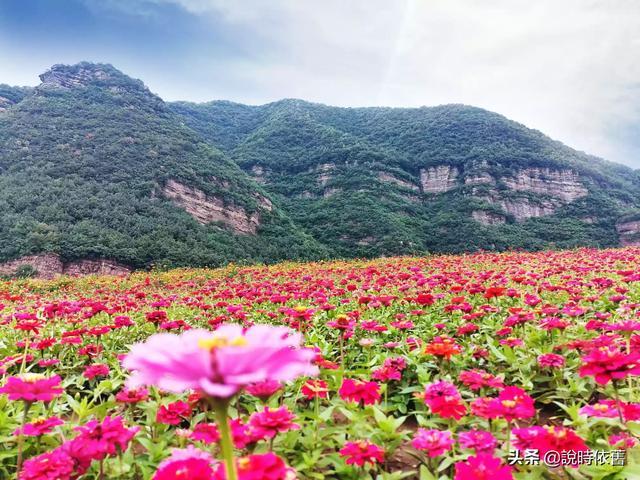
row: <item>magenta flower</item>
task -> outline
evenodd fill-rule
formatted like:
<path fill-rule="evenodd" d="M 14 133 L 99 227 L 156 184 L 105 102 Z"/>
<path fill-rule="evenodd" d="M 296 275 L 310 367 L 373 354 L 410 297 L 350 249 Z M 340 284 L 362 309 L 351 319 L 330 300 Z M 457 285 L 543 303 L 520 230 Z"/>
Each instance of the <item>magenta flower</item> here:
<path fill-rule="evenodd" d="M 223 398 L 231 397 L 248 384 L 269 380 L 286 381 L 305 375 L 316 375 L 319 369 L 311 364 L 315 355 L 312 350 L 300 347 L 301 339 L 300 334 L 291 334 L 288 328 L 256 325 L 243 332 L 242 326 L 229 324 L 219 327 L 215 332 L 199 329 L 189 330 L 180 335 L 168 334 L 155 334 L 144 343 L 134 345 L 122 363 L 124 367 L 134 371 L 127 384 L 127 388 L 136 388 L 143 385 L 154 385 L 163 390 L 178 393 L 187 390 L 201 390 L 214 397 Z"/>
<path fill-rule="evenodd" d="M 47 377 L 43 375 L 30 373 L 27 373 L 22 375 L 8 378 L 4 386 L 0 388 L 0 394 L 5 393 L 10 400 L 22 400 L 28 402 L 42 401 L 47 402 L 60 395 L 63 391 L 60 385 L 61 379 L 59 376 Z"/>
<path fill-rule="evenodd" d="M 213 479 L 213 471 L 212 467 L 214 461 L 210 454 L 209 454 L 190 445 L 185 449 L 173 449 L 171 456 L 163 461 L 154 475 L 152 480 L 175 480 L 179 478 L 189 478 L 205 480 Z"/>
<path fill-rule="evenodd" d="M 266 406 L 263 411 L 252 413 L 249 422 L 249 426 L 254 437 L 263 439 L 272 438 L 278 433 L 285 432 L 291 430 L 297 430 L 301 428 L 299 424 L 293 423 L 295 415 L 290 412 L 285 405 L 277 409 L 273 410 Z"/>
<path fill-rule="evenodd" d="M 25 424 L 23 428 L 16 429 L 13 433 L 14 435 L 39 436 L 50 433 L 53 429 L 55 427 L 64 423 L 62 420 L 55 416 L 48 418 L 39 418 L 30 423 Z"/>
<path fill-rule="evenodd" d="M 75 468 L 75 460 L 62 448 L 57 448 L 52 451 L 44 453 L 30 459 L 25 462 L 19 477 L 20 480 L 37 480 L 46 479 L 69 480 L 73 477 Z"/>
<path fill-rule="evenodd" d="M 428 456 L 432 458 L 442 455 L 451 449 L 454 443 L 451 432 L 450 431 L 428 430 L 420 428 L 417 432 L 412 441 L 412 445 L 415 449 L 427 452 Z"/>

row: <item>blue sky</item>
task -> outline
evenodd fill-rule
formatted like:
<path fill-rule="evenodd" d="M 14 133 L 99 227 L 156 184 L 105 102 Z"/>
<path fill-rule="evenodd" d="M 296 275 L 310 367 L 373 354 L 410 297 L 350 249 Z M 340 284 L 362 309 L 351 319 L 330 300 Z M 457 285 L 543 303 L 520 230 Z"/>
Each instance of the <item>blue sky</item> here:
<path fill-rule="evenodd" d="M 640 2 L 631 0 L 311 0 L 0 0 L 0 84 L 37 85 L 39 75 L 54 63 L 73 63 L 83 60 L 110 63 L 131 76 L 141 79 L 165 100 L 205 101 L 220 99 L 256 104 L 292 97 L 341 106 L 415 106 L 462 102 L 496 111 L 584 151 L 640 169 Z"/>

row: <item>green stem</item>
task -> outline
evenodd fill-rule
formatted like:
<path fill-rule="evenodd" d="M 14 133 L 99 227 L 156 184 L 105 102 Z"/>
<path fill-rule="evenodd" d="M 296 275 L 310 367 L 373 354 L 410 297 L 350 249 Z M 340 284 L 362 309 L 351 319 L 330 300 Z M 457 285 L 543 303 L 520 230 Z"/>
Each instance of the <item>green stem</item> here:
<path fill-rule="evenodd" d="M 616 381 L 617 380 L 612 380 L 617 410 L 620 422 L 624 427 L 625 423 L 622 411 L 621 404 L 619 396 L 618 387 Z"/>
<path fill-rule="evenodd" d="M 19 478 L 20 473 L 22 465 L 23 457 L 23 445 L 24 439 L 23 432 L 29 410 L 31 406 L 31 402 L 26 402 L 25 400 L 22 420 L 20 428 L 20 433 L 17 439 L 17 467 L 16 478 Z"/>
<path fill-rule="evenodd" d="M 226 466 L 227 480 L 238 480 L 238 476 L 234 456 L 234 448 L 228 415 L 228 401 L 221 401 L 219 402 L 214 402 L 214 410 L 221 438 L 220 443 L 223 459 Z"/>

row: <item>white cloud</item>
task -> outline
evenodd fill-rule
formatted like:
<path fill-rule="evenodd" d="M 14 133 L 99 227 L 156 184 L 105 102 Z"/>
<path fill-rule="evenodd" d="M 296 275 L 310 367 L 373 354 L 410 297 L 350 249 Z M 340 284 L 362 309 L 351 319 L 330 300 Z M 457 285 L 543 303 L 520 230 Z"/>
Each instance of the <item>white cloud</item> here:
<path fill-rule="evenodd" d="M 189 61 L 193 67 L 181 81 L 177 73 L 163 78 L 142 78 L 167 99 L 210 100 L 218 97 L 258 104 L 290 96 L 336 105 L 370 105 L 415 106 L 448 103 L 466 103 L 497 111 L 581 150 L 640 167 L 640 143 L 628 132 L 640 129 L 640 0 L 219 0 L 107 0 L 132 11 L 147 13 L 154 4 L 175 4 L 205 22 L 210 18 L 212 29 L 223 25 L 241 41 L 254 44 L 256 55 L 239 57 L 209 54 L 201 45 L 194 45 Z"/>
<path fill-rule="evenodd" d="M 253 78 L 254 88 L 244 94 L 247 100 L 263 101 L 292 96 L 339 105 L 380 105 L 412 106 L 451 103 L 467 103 L 491 109 L 538 129 L 577 148 L 615 160 L 640 166 L 640 158 L 627 158 L 634 152 L 616 139 L 615 128 L 639 123 L 640 87 L 640 2 L 632 0 L 416 0 L 316 1 L 154 0 L 177 3 L 196 15 L 214 15 L 273 43 L 274 55 L 259 62 L 236 63 L 232 72 L 246 86 Z"/>

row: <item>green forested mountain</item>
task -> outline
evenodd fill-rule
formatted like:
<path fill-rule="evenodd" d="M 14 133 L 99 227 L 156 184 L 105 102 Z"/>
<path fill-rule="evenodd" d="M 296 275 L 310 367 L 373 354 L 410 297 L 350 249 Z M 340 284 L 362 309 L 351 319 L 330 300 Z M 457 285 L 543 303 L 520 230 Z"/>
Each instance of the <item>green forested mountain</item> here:
<path fill-rule="evenodd" d="M 181 124 L 160 98 L 150 93 L 143 84 L 124 75 L 109 65 L 80 64 L 73 66 L 56 66 L 41 76 L 42 84 L 32 91 L 0 88 L 0 96 L 14 101 L 0 116 L 0 259 L 8 259 L 42 251 L 58 253 L 66 260 L 91 257 L 110 258 L 132 266 L 214 264 L 240 259 L 269 260 L 325 254 L 320 245 L 296 227 L 280 208 L 267 204 L 266 193 L 225 155 L 201 139 L 197 133 Z M 199 195 L 214 200 L 222 214 L 207 210 L 206 204 L 199 205 L 205 214 L 218 220 L 202 225 L 180 205 L 184 199 L 171 199 L 168 192 L 176 196 L 176 185 L 185 186 L 187 199 Z M 259 234 L 255 235 L 238 230 L 249 230 L 259 222 Z"/>
<path fill-rule="evenodd" d="M 42 83 L 33 89 L 0 85 L 0 262 L 36 253 L 53 252 L 65 259 L 109 258 L 137 268 L 153 265 L 214 265 L 230 261 L 258 261 L 515 248 L 570 247 L 580 245 L 608 246 L 637 241 L 640 233 L 634 230 L 640 204 L 640 179 L 636 171 L 580 153 L 495 113 L 462 105 L 409 109 L 381 108 L 336 108 L 289 99 L 257 107 L 226 102 L 166 104 L 143 85 L 108 65 L 83 63 L 72 66 L 57 65 L 41 76 Z"/>
<path fill-rule="evenodd" d="M 616 225 L 620 216 L 633 210 L 639 205 L 640 179 L 636 171 L 578 152 L 493 112 L 462 105 L 449 105 L 427 108 L 337 108 L 295 100 L 285 100 L 262 106 L 246 106 L 223 101 L 203 104 L 175 103 L 170 107 L 208 141 L 218 146 L 265 187 L 301 227 L 340 255 L 373 255 L 430 251 L 440 252 L 485 249 L 565 247 L 580 245 L 616 245 L 620 241 Z"/>

